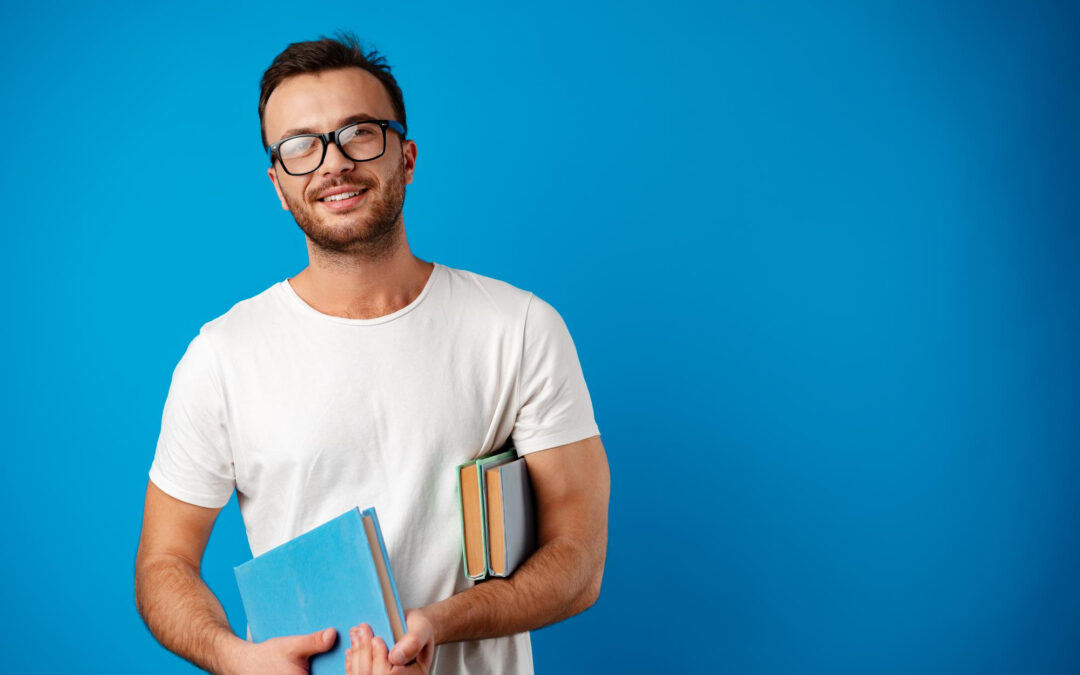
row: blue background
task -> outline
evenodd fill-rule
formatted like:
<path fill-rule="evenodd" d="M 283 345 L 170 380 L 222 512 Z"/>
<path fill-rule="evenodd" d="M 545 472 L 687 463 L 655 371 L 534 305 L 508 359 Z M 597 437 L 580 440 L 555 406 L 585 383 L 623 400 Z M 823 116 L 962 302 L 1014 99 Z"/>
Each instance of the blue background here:
<path fill-rule="evenodd" d="M 561 311 L 576 341 L 614 473 L 609 554 L 602 600 L 586 614 L 533 635 L 538 672 L 963 673 L 1080 671 L 1080 362 L 1078 14 L 1075 4 L 1038 2 L 671 3 L 546 3 L 529 8 L 490 4 L 185 3 L 169 6 L 6 2 L 0 12 L 3 152 L 2 345 L 3 671 L 8 672 L 193 672 L 152 640 L 134 610 L 132 578 L 143 496 L 171 371 L 200 325 L 307 264 L 302 235 L 272 193 L 259 141 L 256 108 L 260 73 L 287 43 L 351 28 L 387 55 L 404 90 L 419 165 L 405 205 L 408 232 L 416 254 L 531 289 Z M 234 502 L 220 518 L 205 559 L 205 574 L 238 630 L 244 622 L 231 567 L 250 556 Z"/>

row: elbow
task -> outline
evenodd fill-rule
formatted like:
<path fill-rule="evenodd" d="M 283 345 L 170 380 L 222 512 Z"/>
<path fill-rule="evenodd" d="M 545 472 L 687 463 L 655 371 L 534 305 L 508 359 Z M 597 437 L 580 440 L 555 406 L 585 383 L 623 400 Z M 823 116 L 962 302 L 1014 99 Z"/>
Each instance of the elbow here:
<path fill-rule="evenodd" d="M 603 573 L 602 568 L 594 577 L 586 589 L 584 595 L 584 599 L 586 603 L 586 608 L 593 607 L 600 597 Z"/>
<path fill-rule="evenodd" d="M 595 605 L 598 601 L 600 596 L 605 565 L 606 559 L 606 551 L 601 550 L 598 557 L 594 558 L 587 573 L 588 578 L 578 597 L 578 612 L 584 611 Z"/>
<path fill-rule="evenodd" d="M 582 595 L 579 600 L 579 607 L 578 611 L 582 612 L 594 606 L 599 599 L 600 591 L 599 585 L 594 586 L 590 586 Z"/>
<path fill-rule="evenodd" d="M 140 554 L 136 560 L 134 575 L 134 596 L 136 608 L 138 612 L 145 622 L 147 617 L 149 598 L 153 584 L 153 578 L 155 570 L 152 562 L 147 562 L 146 557 Z"/>
<path fill-rule="evenodd" d="M 134 576 L 134 592 L 136 608 L 140 615 L 145 619 L 151 597 L 160 586 L 178 578 L 193 576 L 198 579 L 200 575 L 200 565 L 183 556 L 164 552 L 146 553 L 140 550 L 136 557 Z"/>
<path fill-rule="evenodd" d="M 596 604 L 600 596 L 602 580 L 602 568 L 590 579 L 588 583 L 578 596 L 574 604 L 572 614 L 577 614 L 583 612 Z"/>

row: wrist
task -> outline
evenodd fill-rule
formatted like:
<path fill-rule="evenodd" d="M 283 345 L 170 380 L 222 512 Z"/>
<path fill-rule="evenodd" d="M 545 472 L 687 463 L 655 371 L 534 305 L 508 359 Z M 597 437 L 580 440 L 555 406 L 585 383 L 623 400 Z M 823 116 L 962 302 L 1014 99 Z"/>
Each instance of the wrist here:
<path fill-rule="evenodd" d="M 451 632 L 447 622 L 450 616 L 445 605 L 447 601 L 443 600 L 426 606 L 419 610 L 427 620 L 432 629 L 434 645 L 440 645 L 452 640 L 447 636 Z"/>
<path fill-rule="evenodd" d="M 241 672 L 243 664 L 249 661 L 246 655 L 247 651 L 253 644 L 236 636 L 230 631 L 224 631 L 216 637 L 213 648 L 216 670 L 222 675 L 231 675 Z"/>

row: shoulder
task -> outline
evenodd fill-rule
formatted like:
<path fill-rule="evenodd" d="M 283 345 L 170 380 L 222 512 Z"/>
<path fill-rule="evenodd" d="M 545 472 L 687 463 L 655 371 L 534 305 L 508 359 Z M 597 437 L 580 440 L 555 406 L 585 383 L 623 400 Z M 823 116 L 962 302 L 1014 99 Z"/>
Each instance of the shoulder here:
<path fill-rule="evenodd" d="M 488 317 L 512 321 L 519 329 L 531 334 L 535 333 L 544 334 L 551 332 L 561 333 L 567 330 L 562 317 L 554 307 L 530 291 L 524 290 L 503 281 L 468 271 L 443 266 L 446 271 L 450 297 L 454 301 L 466 304 L 474 319 Z"/>
<path fill-rule="evenodd" d="M 524 323 L 530 304 L 536 301 L 534 294 L 503 281 L 465 270 L 442 266 L 445 272 L 447 299 L 449 303 L 469 312 L 476 318 L 504 319 L 520 323 Z"/>
<path fill-rule="evenodd" d="M 208 349 L 220 348 L 230 344 L 242 343 L 265 333 L 268 327 L 279 321 L 287 299 L 282 284 L 287 283 L 283 281 L 273 285 L 255 296 L 239 301 L 223 314 L 204 324 L 200 329 L 198 339 L 204 343 L 204 347 Z"/>

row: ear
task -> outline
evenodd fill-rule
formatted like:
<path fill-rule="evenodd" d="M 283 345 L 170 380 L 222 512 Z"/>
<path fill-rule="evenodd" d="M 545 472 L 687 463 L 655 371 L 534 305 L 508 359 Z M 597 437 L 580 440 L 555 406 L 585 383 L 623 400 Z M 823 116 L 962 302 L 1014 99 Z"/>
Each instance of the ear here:
<path fill-rule="evenodd" d="M 268 170 L 267 173 L 273 185 L 281 204 L 282 209 L 288 211 L 290 210 L 284 196 L 276 175 L 275 169 L 272 165 Z"/>
<path fill-rule="evenodd" d="M 412 184 L 417 154 L 417 146 L 415 142 L 411 140 L 402 141 L 402 148 L 403 162 L 405 173 L 405 184 Z"/>

